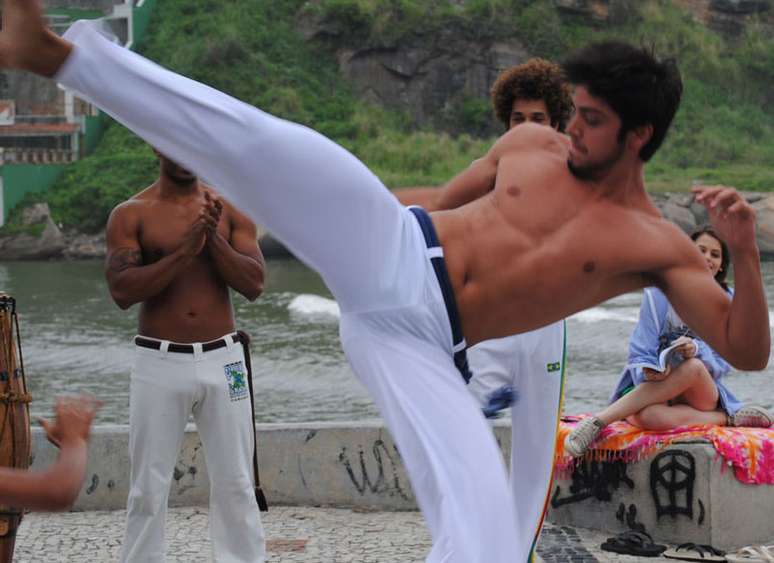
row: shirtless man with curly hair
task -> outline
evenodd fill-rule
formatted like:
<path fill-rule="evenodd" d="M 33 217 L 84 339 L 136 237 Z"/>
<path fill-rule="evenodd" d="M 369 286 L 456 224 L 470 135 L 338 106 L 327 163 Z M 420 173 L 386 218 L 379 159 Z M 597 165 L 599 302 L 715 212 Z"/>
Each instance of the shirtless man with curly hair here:
<path fill-rule="evenodd" d="M 560 132 L 564 132 L 573 109 L 570 86 L 564 80 L 560 66 L 542 58 L 532 58 L 525 62 L 502 72 L 496 80 L 491 90 L 491 98 L 495 114 L 499 121 L 503 123 L 506 131 L 517 125 L 527 122 L 550 126 Z"/>

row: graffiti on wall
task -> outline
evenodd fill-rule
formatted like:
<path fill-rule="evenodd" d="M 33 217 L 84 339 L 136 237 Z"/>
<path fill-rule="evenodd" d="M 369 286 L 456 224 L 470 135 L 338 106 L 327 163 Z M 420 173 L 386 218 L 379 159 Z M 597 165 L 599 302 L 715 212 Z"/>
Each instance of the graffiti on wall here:
<path fill-rule="evenodd" d="M 675 516 L 684 515 L 692 520 L 694 516 L 694 487 L 696 479 L 696 463 L 692 454 L 683 450 L 671 449 L 657 455 L 652 462 L 650 468 L 650 487 L 656 510 L 657 520 L 666 515 Z M 698 500 L 699 511 L 697 524 L 702 525 L 705 517 L 705 510 L 702 501 Z"/>
<path fill-rule="evenodd" d="M 634 489 L 634 483 L 627 473 L 627 464 L 621 460 L 609 461 L 584 460 L 578 464 L 572 474 L 570 487 L 568 493 L 563 496 L 561 487 L 557 485 L 550 504 L 555 508 L 593 498 L 600 501 L 609 502 L 612 498 L 612 491 L 617 490 L 625 485 L 630 489 Z"/>
<path fill-rule="evenodd" d="M 410 494 L 405 491 L 398 471 L 400 456 L 395 446 L 389 447 L 382 439 L 374 441 L 368 455 L 363 448 L 359 448 L 354 463 L 347 448 L 343 447 L 339 455 L 339 461 L 344 467 L 352 483 L 360 495 L 368 493 L 401 497 L 405 500 L 410 500 Z"/>

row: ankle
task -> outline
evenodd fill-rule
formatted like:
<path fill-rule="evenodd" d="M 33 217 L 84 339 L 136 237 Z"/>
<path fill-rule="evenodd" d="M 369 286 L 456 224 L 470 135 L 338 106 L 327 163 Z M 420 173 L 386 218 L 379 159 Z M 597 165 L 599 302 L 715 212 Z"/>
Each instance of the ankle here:
<path fill-rule="evenodd" d="M 43 29 L 39 38 L 35 43 L 40 46 L 30 56 L 22 57 L 18 62 L 17 66 L 21 69 L 49 78 L 53 78 L 58 72 L 72 51 L 72 45 L 68 42 L 51 31 L 47 29 Z"/>

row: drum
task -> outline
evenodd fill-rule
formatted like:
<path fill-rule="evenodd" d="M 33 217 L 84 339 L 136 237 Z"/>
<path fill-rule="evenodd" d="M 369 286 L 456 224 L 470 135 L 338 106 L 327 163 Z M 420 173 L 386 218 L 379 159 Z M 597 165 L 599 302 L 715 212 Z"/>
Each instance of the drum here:
<path fill-rule="evenodd" d="M 15 299 L 0 293 L 0 466 L 27 470 L 30 464 L 31 443 L 29 405 L 31 398 L 27 391 Z M 16 507 L 0 506 L 0 562 L 12 562 L 15 535 L 22 518 L 22 510 Z"/>

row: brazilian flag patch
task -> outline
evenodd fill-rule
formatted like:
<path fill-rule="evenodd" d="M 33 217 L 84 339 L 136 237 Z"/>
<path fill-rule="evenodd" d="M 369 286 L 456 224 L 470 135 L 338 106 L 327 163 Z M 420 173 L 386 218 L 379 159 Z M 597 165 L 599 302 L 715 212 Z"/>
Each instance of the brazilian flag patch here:
<path fill-rule="evenodd" d="M 548 373 L 553 373 L 561 370 L 561 362 L 555 362 L 551 363 L 547 363 L 547 369 Z"/>

